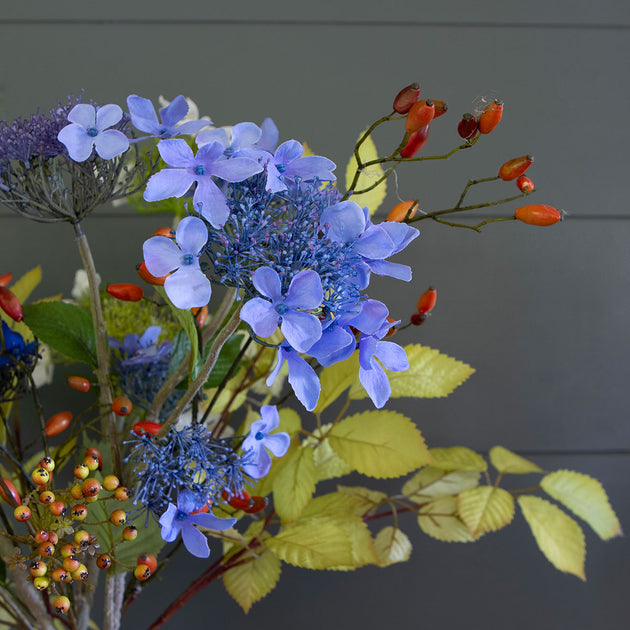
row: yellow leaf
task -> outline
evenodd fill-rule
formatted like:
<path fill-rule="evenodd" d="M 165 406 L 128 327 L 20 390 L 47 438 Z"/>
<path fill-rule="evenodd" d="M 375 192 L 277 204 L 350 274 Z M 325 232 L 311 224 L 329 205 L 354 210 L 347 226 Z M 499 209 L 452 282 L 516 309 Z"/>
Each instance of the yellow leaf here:
<path fill-rule="evenodd" d="M 293 522 L 297 519 L 311 500 L 315 487 L 316 474 L 313 458 L 313 449 L 307 446 L 299 448 L 292 453 L 273 482 L 274 506 L 282 521 Z"/>
<path fill-rule="evenodd" d="M 401 414 L 389 411 L 368 411 L 348 417 L 338 423 L 330 432 L 329 439 L 332 447 L 352 468 L 365 475 L 380 478 L 397 477 L 408 473 L 430 462 L 429 452 L 420 432 L 411 420 Z"/>
<path fill-rule="evenodd" d="M 585 474 L 567 470 L 560 470 L 544 476 L 540 483 L 543 490 L 589 524 L 604 541 L 623 534 L 619 521 L 609 502 L 606 492 L 599 481 Z"/>
<path fill-rule="evenodd" d="M 366 514 L 371 509 L 376 507 L 384 502 L 387 496 L 384 492 L 376 491 L 361 487 L 349 487 L 339 485 L 337 491 L 346 497 L 345 501 L 351 500 L 354 505 L 354 510 L 357 515 L 362 516 Z"/>
<path fill-rule="evenodd" d="M 418 524 L 422 531 L 433 538 L 446 542 L 472 542 L 476 540 L 459 517 L 457 511 L 457 498 L 452 496 L 445 496 L 422 507 L 418 514 Z"/>
<path fill-rule="evenodd" d="M 542 473 L 543 471 L 538 465 L 500 446 L 495 446 L 490 449 L 489 456 L 491 463 L 500 473 L 509 474 L 517 474 Z"/>
<path fill-rule="evenodd" d="M 223 575 L 224 584 L 228 592 L 243 609 L 246 614 L 253 604 L 267 595 L 275 586 L 280 576 L 281 568 L 281 562 L 268 548 L 262 554 L 232 568 Z"/>
<path fill-rule="evenodd" d="M 374 213 L 382 203 L 386 196 L 387 188 L 386 181 L 384 180 L 370 191 L 360 194 L 353 194 L 350 198 L 362 207 L 368 207 L 370 215 Z M 360 191 L 372 186 L 384 175 L 384 170 L 380 164 L 376 164 L 371 166 L 363 168 L 353 189 L 355 191 Z M 371 137 L 368 136 L 359 149 L 359 158 L 363 164 L 378 158 L 376 147 Z M 355 174 L 357 170 L 357 161 L 353 153 L 346 168 L 346 189 L 349 190 L 352 186 Z M 365 132 L 360 134 L 359 139 L 363 136 Z"/>
<path fill-rule="evenodd" d="M 476 487 L 479 481 L 480 473 L 476 471 L 470 471 L 466 470 L 447 473 L 444 470 L 429 466 L 422 469 L 406 482 L 403 486 L 402 491 L 411 501 L 421 504 L 442 497 L 456 495 L 465 490 Z"/>
<path fill-rule="evenodd" d="M 518 498 L 518 503 L 540 549 L 549 561 L 560 571 L 567 572 L 585 580 L 584 566 L 585 558 L 585 540 L 580 525 L 556 506 L 542 498 L 530 495 L 525 495 Z"/>
<path fill-rule="evenodd" d="M 374 543 L 379 566 L 385 567 L 395 563 L 404 562 L 408 560 L 411 554 L 412 546 L 406 534 L 397 528 L 387 526 L 378 533 L 375 539 Z"/>
<path fill-rule="evenodd" d="M 432 466 L 438 468 L 445 470 L 457 470 L 478 471 L 483 472 L 487 470 L 487 464 L 483 457 L 470 449 L 463 447 L 451 447 L 447 448 L 434 448 L 430 449 L 430 453 L 433 459 Z"/>
<path fill-rule="evenodd" d="M 282 458 L 273 458 L 271 468 L 268 474 L 264 477 L 258 480 L 254 486 L 247 491 L 253 496 L 268 496 L 272 491 L 275 480 L 291 457 L 301 446 L 299 439 L 294 436 L 287 452 Z"/>
<path fill-rule="evenodd" d="M 316 469 L 316 481 L 318 482 L 346 475 L 352 472 L 352 468 L 331 448 L 328 438 L 321 439 L 321 435 L 326 435 L 333 425 L 331 423 L 327 423 L 313 430 L 313 437 L 309 436 L 304 440 L 303 444 L 313 446 L 314 452 L 314 461 Z"/>
<path fill-rule="evenodd" d="M 320 518 L 310 522 L 285 529 L 275 536 L 266 541 L 267 546 L 283 561 L 295 566 L 312 569 L 325 569 L 341 565 L 351 565 L 353 561 L 351 542 L 343 528 L 331 523 L 324 523 Z"/>
<path fill-rule="evenodd" d="M 514 514 L 514 501 L 512 495 L 502 488 L 489 486 L 482 486 L 463 491 L 457 498 L 457 509 L 460 517 L 466 525 L 473 536 L 501 529 L 512 521 Z"/>
<path fill-rule="evenodd" d="M 392 390 L 391 397 L 439 398 L 449 395 L 452 391 L 466 380 L 475 371 L 469 365 L 443 354 L 436 350 L 416 344 L 411 344 L 404 347 L 411 367 L 405 372 L 393 372 L 386 370 Z M 362 399 L 368 395 L 357 380 L 352 386 L 350 393 L 350 399 Z"/>
<path fill-rule="evenodd" d="M 358 380 L 359 362 L 359 354 L 357 350 L 351 357 L 346 360 L 325 368 L 321 371 L 320 376 L 321 391 L 316 408 L 314 409 L 313 413 L 320 413 L 338 398 L 341 394 Z"/>
<path fill-rule="evenodd" d="M 40 282 L 42 276 L 41 271 L 41 267 L 37 266 L 25 274 L 9 287 L 18 299 L 21 305 L 25 302 Z M 28 344 L 35 338 L 29 327 L 22 321 L 17 323 L 11 318 L 0 308 L 0 320 L 4 320 L 11 329 L 21 335 Z"/>

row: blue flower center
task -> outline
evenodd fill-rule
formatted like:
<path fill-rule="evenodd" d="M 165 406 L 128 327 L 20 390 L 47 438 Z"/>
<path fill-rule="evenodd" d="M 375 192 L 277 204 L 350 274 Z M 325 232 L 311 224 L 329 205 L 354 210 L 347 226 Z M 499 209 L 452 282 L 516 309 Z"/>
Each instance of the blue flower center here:
<path fill-rule="evenodd" d="M 286 166 L 283 164 L 276 164 L 276 166 L 277 170 L 281 173 L 284 173 L 286 169 Z"/>
<path fill-rule="evenodd" d="M 168 133 L 169 131 L 170 130 L 166 127 L 164 127 L 160 129 L 160 135 L 164 135 Z"/>
<path fill-rule="evenodd" d="M 97 128 L 93 127 L 89 127 L 91 128 L 87 129 L 87 135 L 91 137 L 95 137 L 97 136 L 99 132 Z"/>
<path fill-rule="evenodd" d="M 206 170 L 205 166 L 201 165 L 197 165 L 194 170 L 195 174 L 200 175 L 204 175 L 206 174 Z"/>
<path fill-rule="evenodd" d="M 183 264 L 186 265 L 192 265 L 194 261 L 194 257 L 192 254 L 188 253 L 183 255 Z"/>
<path fill-rule="evenodd" d="M 184 511 L 178 510 L 175 516 L 175 520 L 178 521 L 184 521 L 188 518 L 188 514 Z"/>
<path fill-rule="evenodd" d="M 275 306 L 275 308 L 276 312 L 280 315 L 284 315 L 289 309 L 286 305 L 282 303 Z"/>
<path fill-rule="evenodd" d="M 264 439 L 265 435 L 261 432 L 260 431 L 255 434 L 255 439 L 259 441 Z"/>

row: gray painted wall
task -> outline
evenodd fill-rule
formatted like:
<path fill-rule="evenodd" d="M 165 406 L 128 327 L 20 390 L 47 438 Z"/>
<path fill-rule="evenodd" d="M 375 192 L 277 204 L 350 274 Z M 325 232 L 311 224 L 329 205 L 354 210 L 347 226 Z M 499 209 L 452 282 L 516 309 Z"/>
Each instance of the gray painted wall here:
<path fill-rule="evenodd" d="M 368 122 L 389 111 L 393 93 L 415 79 L 421 82 L 424 95 L 449 100 L 450 113 L 435 123 L 426 151 L 441 152 L 456 144 L 455 124 L 476 96 L 494 89 L 506 102 L 502 125 L 475 148 L 447 162 L 400 170 L 399 193 L 402 198 L 419 197 L 426 208 L 442 208 L 455 201 L 467 178 L 491 176 L 504 160 L 530 152 L 537 158 L 530 172 L 539 190 L 533 200 L 567 210 L 567 221 L 546 230 L 508 223 L 490 226 L 481 234 L 422 223 L 422 235 L 399 260 L 414 265 L 414 279 L 409 287 L 388 280 L 374 283 L 371 294 L 386 301 L 392 312 L 404 318 L 429 283 L 439 287 L 439 303 L 427 326 L 401 334 L 400 343 L 421 342 L 472 364 L 478 372 L 449 399 L 391 405 L 417 420 L 431 446 L 461 444 L 485 451 L 496 443 L 528 453 L 546 469 L 570 468 L 594 475 L 603 482 L 624 524 L 629 518 L 630 433 L 627 419 L 628 283 L 630 222 L 627 200 L 628 95 L 630 11 L 626 2 L 421 2 L 319 1 L 308 6 L 294 2 L 236 2 L 225 8 L 202 2 L 4 3 L 0 19 L 0 119 L 26 115 L 82 88 L 97 101 L 122 103 L 130 92 L 150 97 L 188 94 L 218 125 L 273 116 L 284 139 L 296 137 L 344 167 L 355 138 Z M 353 573 L 314 573 L 285 567 L 278 587 L 245 618 L 219 584 L 209 589 L 166 627 L 181 627 L 183 622 L 265 627 L 382 627 L 388 625 L 458 628 L 614 629 L 626 626 L 629 614 L 630 556 L 625 539 L 603 543 L 587 530 L 587 583 L 559 573 L 540 555 L 523 520 L 473 545 L 443 545 L 420 534 L 410 516 L 406 528 L 416 542 L 411 562 L 384 570 L 369 568 Z M 19 274 L 42 263 L 48 293 L 68 292 L 79 261 L 68 226 L 35 225 L 0 208 L 0 272 Z M 84 225 L 105 281 L 134 281 L 142 242 L 163 219 L 139 217 L 122 209 L 106 209 Z M 147 601 L 133 606 L 123 627 L 145 627 Z M 154 609 L 179 590 L 170 582 L 153 588 Z M 203 571 L 204 561 L 178 563 L 182 581 Z M 57 394 L 51 388 L 45 398 L 52 405 Z"/>

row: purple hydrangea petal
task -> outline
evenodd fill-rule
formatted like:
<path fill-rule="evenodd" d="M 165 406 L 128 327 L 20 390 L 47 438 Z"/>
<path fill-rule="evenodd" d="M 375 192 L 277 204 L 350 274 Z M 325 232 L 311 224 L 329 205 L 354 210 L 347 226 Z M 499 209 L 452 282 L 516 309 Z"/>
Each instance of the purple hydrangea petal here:
<path fill-rule="evenodd" d="M 300 308 L 306 310 L 318 308 L 321 304 L 323 299 L 323 291 L 320 276 L 313 270 L 305 270 L 295 275 L 290 284 L 284 304 L 290 308 Z"/>
<path fill-rule="evenodd" d="M 132 123 L 138 130 L 152 134 L 158 132 L 160 125 L 154 107 L 150 100 L 134 94 L 127 97 L 127 104 Z"/>
<path fill-rule="evenodd" d="M 160 110 L 161 119 L 165 127 L 174 127 L 176 123 L 184 118 L 188 112 L 189 108 L 186 98 L 182 95 L 178 95 L 164 108 Z"/>
<path fill-rule="evenodd" d="M 236 157 L 216 163 L 212 165 L 212 174 L 229 182 L 240 182 L 262 171 L 264 167 L 256 161 L 246 158 L 240 158 Z"/>
<path fill-rule="evenodd" d="M 378 226 L 388 234 L 394 244 L 394 249 L 393 253 L 397 253 L 403 250 L 412 241 L 420 235 L 419 230 L 416 228 L 403 223 L 395 222 L 384 222 Z"/>
<path fill-rule="evenodd" d="M 169 503 L 167 510 L 162 515 L 159 520 L 159 523 L 161 527 L 161 536 L 164 541 L 169 542 L 173 542 L 177 537 L 181 528 L 181 521 L 177 521 L 174 519 L 179 509 L 174 505 Z"/>
<path fill-rule="evenodd" d="M 347 243 L 352 241 L 362 233 L 365 227 L 365 217 L 363 211 L 360 206 L 351 200 L 347 200 L 328 207 L 322 214 L 320 219 L 320 223 L 326 230 L 327 235 L 329 239 L 335 242 Z"/>
<path fill-rule="evenodd" d="M 284 336 L 292 347 L 301 352 L 307 352 L 311 346 L 319 340 L 322 334 L 321 328 L 321 324 L 318 318 L 313 315 L 296 311 L 287 311 L 282 317 L 281 330 Z"/>
<path fill-rule="evenodd" d="M 268 433 L 278 428 L 280 421 L 279 414 L 276 405 L 264 405 L 260 407 L 261 420 L 254 422 L 251 426 L 259 426 L 256 422 L 261 422 L 260 426 L 264 426 L 267 433 Z"/>
<path fill-rule="evenodd" d="M 156 325 L 154 326 L 150 326 L 146 329 L 141 338 L 139 338 L 139 346 L 143 348 L 150 346 L 156 343 L 161 333 L 161 327 Z M 134 352 L 129 353 L 133 354 Z"/>
<path fill-rule="evenodd" d="M 223 226 L 229 217 L 230 211 L 225 195 L 213 181 L 210 177 L 204 177 L 197 178 L 197 187 L 194 193 L 193 200 L 193 205 L 194 209 L 210 222 L 213 227 L 219 229 Z"/>
<path fill-rule="evenodd" d="M 391 395 L 391 388 L 387 376 L 381 366 L 374 360 L 373 360 L 371 369 L 367 370 L 362 367 L 359 368 L 359 378 L 361 383 L 371 399 L 374 405 L 379 409 L 383 407 Z"/>
<path fill-rule="evenodd" d="M 359 350 L 359 363 L 362 368 L 368 370 L 372 368 L 373 357 L 379 340 L 371 336 L 363 336 L 360 341 Z"/>
<path fill-rule="evenodd" d="M 405 371 L 409 369 L 409 362 L 405 350 L 394 342 L 381 341 L 376 345 L 376 350 L 374 354 L 384 366 L 387 369 L 391 371 Z"/>
<path fill-rule="evenodd" d="M 205 246 L 208 239 L 208 230 L 205 223 L 200 219 L 196 217 L 186 217 L 179 222 L 176 231 L 176 240 L 184 254 L 189 253 L 197 256 Z"/>
<path fill-rule="evenodd" d="M 153 175 L 149 180 L 143 195 L 144 199 L 149 202 L 163 200 L 172 197 L 182 197 L 190 188 L 195 180 L 194 175 L 186 170 L 174 168 L 170 169 L 166 168 Z"/>
<path fill-rule="evenodd" d="M 75 162 L 83 162 L 92 154 L 94 143 L 94 139 L 88 135 L 83 126 L 76 124 L 71 124 L 60 130 L 57 137 L 60 142 L 65 145 L 69 155 Z"/>
<path fill-rule="evenodd" d="M 251 478 L 258 479 L 267 475 L 271 467 L 272 463 L 271 457 L 263 447 L 258 452 L 252 461 L 248 461 L 243 465 L 243 469 Z"/>
<path fill-rule="evenodd" d="M 389 312 L 385 304 L 379 301 L 370 299 L 363 302 L 361 312 L 357 315 L 348 321 L 348 324 L 359 330 L 367 335 L 374 335 L 382 325 Z"/>
<path fill-rule="evenodd" d="M 274 456 L 279 457 L 285 455 L 290 445 L 291 439 L 287 433 L 281 432 L 282 433 L 267 435 L 264 441 L 264 447 L 270 451 Z"/>
<path fill-rule="evenodd" d="M 199 147 L 217 142 L 225 149 L 229 144 L 229 139 L 226 129 L 221 128 L 202 131 L 197 135 L 195 141 Z"/>
<path fill-rule="evenodd" d="M 278 349 L 278 353 L 276 363 L 273 369 L 267 378 L 266 384 L 269 388 L 273 383 L 278 375 L 282 367 L 282 365 L 286 359 L 287 351 L 280 347 Z"/>
<path fill-rule="evenodd" d="M 245 303 L 240 314 L 240 319 L 249 324 L 256 335 L 263 338 L 270 337 L 276 330 L 278 326 L 279 315 L 271 303 L 260 298 L 254 298 Z"/>
<path fill-rule="evenodd" d="M 217 531 L 223 531 L 233 526 L 238 521 L 233 518 L 220 518 L 210 513 L 200 513 L 191 515 L 190 515 L 188 520 L 193 524 L 198 526 Z"/>
<path fill-rule="evenodd" d="M 181 139 L 166 139 L 159 142 L 157 146 L 163 161 L 170 165 L 177 167 L 194 167 L 196 163 L 192 150 L 185 140 Z"/>
<path fill-rule="evenodd" d="M 169 238 L 162 236 L 153 236 L 143 243 L 143 253 L 145 265 L 151 274 L 158 277 L 164 276 L 180 266 L 182 263 L 182 253 L 179 247 Z"/>
<path fill-rule="evenodd" d="M 94 143 L 97 154 L 104 159 L 111 159 L 125 152 L 129 147 L 129 139 L 121 132 L 117 130 L 109 129 L 99 133 L 94 139 Z"/>
<path fill-rule="evenodd" d="M 75 123 L 81 126 L 86 130 L 96 125 L 96 111 L 93 105 L 80 103 L 74 106 L 68 114 L 67 118 L 71 123 Z"/>
<path fill-rule="evenodd" d="M 199 507 L 198 503 L 199 503 L 198 499 L 194 493 L 189 490 L 185 489 L 179 492 L 177 499 L 177 506 L 178 510 L 187 514 L 193 511 Z"/>
<path fill-rule="evenodd" d="M 290 140 L 281 144 L 277 149 L 274 156 L 276 163 L 286 165 L 291 162 L 300 158 L 304 152 L 304 148 L 302 144 L 295 140 Z"/>
<path fill-rule="evenodd" d="M 307 351 L 311 356 L 315 357 L 322 366 L 327 367 L 350 357 L 356 348 L 356 339 L 349 331 L 342 327 L 337 325 L 332 325 L 322 332 L 322 337 Z"/>
<path fill-rule="evenodd" d="M 382 260 L 368 260 L 367 263 L 370 267 L 371 271 L 379 275 L 382 275 L 409 282 L 412 277 L 412 272 L 409 266 Z"/>
<path fill-rule="evenodd" d="M 199 120 L 197 121 L 188 121 L 176 126 L 170 129 L 173 135 L 193 135 L 195 134 L 208 125 L 213 124 L 208 120 Z"/>
<path fill-rule="evenodd" d="M 268 117 L 263 120 L 260 127 L 262 134 L 256 145 L 265 150 L 272 152 L 278 143 L 279 135 L 279 131 L 273 120 Z"/>
<path fill-rule="evenodd" d="M 98 130 L 100 132 L 118 123 L 122 118 L 123 112 L 120 106 L 116 104 L 109 104 L 98 108 L 96 111 L 96 122 L 95 126 Z"/>
<path fill-rule="evenodd" d="M 186 522 L 182 528 L 182 538 L 185 546 L 189 553 L 194 556 L 200 558 L 208 558 L 210 554 L 210 551 L 207 538 L 203 533 L 196 529 L 192 523 Z"/>
<path fill-rule="evenodd" d="M 288 365 L 289 375 L 288 380 L 294 391 L 296 396 L 309 412 L 316 408 L 321 389 L 320 383 L 316 373 L 310 365 L 294 351 L 285 354 Z"/>
<path fill-rule="evenodd" d="M 267 173 L 266 185 L 265 186 L 267 192 L 276 193 L 287 190 L 287 186 L 281 174 L 273 162 L 269 161 L 266 165 Z"/>
<path fill-rule="evenodd" d="M 370 259 L 382 259 L 392 255 L 395 251 L 394 243 L 386 231 L 377 226 L 370 225 L 360 237 L 355 247 L 356 251 L 361 255 Z"/>
<path fill-rule="evenodd" d="M 325 157 L 317 156 L 307 156 L 295 161 L 288 166 L 286 172 L 286 176 L 292 178 L 298 177 L 306 181 L 312 180 L 316 178 L 322 181 L 335 181 L 336 177 L 332 172 L 336 167 L 335 163 Z"/>
<path fill-rule="evenodd" d="M 273 269 L 269 267 L 262 267 L 257 269 L 252 276 L 252 281 L 258 292 L 267 297 L 271 298 L 274 302 L 278 302 L 282 300 L 281 287 L 281 282 L 278 273 Z"/>
<path fill-rule="evenodd" d="M 210 300 L 211 294 L 211 284 L 209 280 L 197 265 L 186 265 L 181 267 L 174 273 L 166 278 L 164 288 L 170 300 L 176 308 L 183 309 L 187 309 L 206 306 Z"/>
<path fill-rule="evenodd" d="M 258 126 L 251 122 L 243 122 L 233 126 L 231 131 L 232 135 L 231 147 L 234 152 L 250 147 L 256 143 L 262 135 L 262 131 Z"/>

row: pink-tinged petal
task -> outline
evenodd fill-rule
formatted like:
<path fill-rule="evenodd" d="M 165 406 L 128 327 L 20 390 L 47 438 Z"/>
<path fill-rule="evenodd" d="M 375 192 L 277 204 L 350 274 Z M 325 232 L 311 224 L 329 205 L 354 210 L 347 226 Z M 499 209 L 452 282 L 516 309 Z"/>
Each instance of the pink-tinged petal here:
<path fill-rule="evenodd" d="M 183 257 L 180 248 L 169 238 L 162 236 L 154 236 L 143 243 L 143 253 L 145 265 L 151 274 L 158 277 L 164 276 L 182 265 Z"/>
<path fill-rule="evenodd" d="M 318 318 L 313 315 L 296 311 L 287 311 L 282 317 L 281 330 L 284 336 L 291 346 L 300 352 L 307 352 L 322 336 L 321 324 Z"/>
<path fill-rule="evenodd" d="M 80 124 L 71 124 L 60 130 L 57 137 L 60 142 L 65 145 L 69 155 L 75 162 L 83 162 L 92 154 L 94 143 L 94 139 L 87 135 L 86 131 Z"/>
<path fill-rule="evenodd" d="M 265 432 L 269 433 L 278 427 L 280 421 L 279 416 L 276 405 L 263 405 L 260 410 L 261 416 L 261 422 L 264 422 Z M 255 421 L 252 425 L 253 428 L 256 423 Z"/>
<path fill-rule="evenodd" d="M 272 299 L 274 303 L 282 300 L 281 287 L 280 279 L 278 273 L 273 269 L 269 267 L 262 267 L 257 269 L 252 276 L 252 281 L 257 291 L 263 295 Z"/>
<path fill-rule="evenodd" d="M 268 449 L 275 457 L 282 457 L 287 451 L 290 445 L 291 439 L 287 433 L 282 432 L 277 434 L 268 435 L 263 439 L 264 447 Z"/>
<path fill-rule="evenodd" d="M 321 305 L 323 298 L 323 291 L 320 277 L 316 271 L 312 270 L 305 270 L 295 275 L 290 284 L 285 301 L 286 306 L 293 309 L 298 308 L 308 310 L 317 308 Z"/>
<path fill-rule="evenodd" d="M 210 554 L 208 543 L 206 536 L 196 529 L 193 524 L 186 521 L 182 529 L 182 538 L 185 546 L 189 553 L 194 556 L 200 558 L 208 558 Z"/>
<path fill-rule="evenodd" d="M 194 175 L 184 169 L 166 168 L 152 176 L 149 180 L 143 196 L 145 200 L 150 202 L 163 200 L 172 197 L 181 197 L 186 193 L 195 181 Z"/>
<path fill-rule="evenodd" d="M 74 105 L 73 109 L 69 112 L 67 117 L 70 122 L 75 123 L 81 126 L 86 130 L 95 126 L 96 120 L 96 112 L 94 106 L 87 104 L 80 104 Z"/>
<path fill-rule="evenodd" d="M 255 124 L 251 122 L 243 122 L 233 126 L 231 130 L 232 137 L 231 146 L 234 152 L 250 147 L 258 141 L 262 134 L 261 129 Z"/>
<path fill-rule="evenodd" d="M 312 367 L 294 351 L 284 354 L 287 360 L 289 371 L 289 375 L 288 379 L 298 399 L 305 407 L 308 411 L 312 411 L 316 406 L 321 390 L 320 381 Z"/>
<path fill-rule="evenodd" d="M 409 369 L 409 362 L 405 350 L 398 345 L 392 342 L 381 341 L 376 344 L 376 350 L 374 354 L 383 365 L 387 369 L 391 371 L 405 371 Z"/>
<path fill-rule="evenodd" d="M 201 177 L 197 177 L 197 186 L 193 198 L 193 208 L 206 219 L 210 222 L 213 227 L 220 229 L 225 223 L 229 217 L 230 211 L 225 195 L 212 180 L 208 175 Z"/>
<path fill-rule="evenodd" d="M 170 503 L 165 513 L 160 517 L 159 522 L 161 529 L 161 537 L 166 542 L 173 542 L 177 537 L 181 528 L 181 522 L 174 519 L 178 511 L 177 507 Z"/>
<path fill-rule="evenodd" d="M 272 463 L 271 456 L 262 448 L 258 453 L 257 459 L 253 459 L 248 463 L 244 463 L 243 468 L 244 472 L 254 479 L 258 479 L 264 477 L 268 473 Z"/>
<path fill-rule="evenodd" d="M 194 167 L 196 163 L 193 154 L 192 150 L 185 140 L 181 139 L 166 139 L 159 142 L 157 146 L 163 161 L 170 165 L 177 167 Z"/>
<path fill-rule="evenodd" d="M 186 217 L 179 222 L 176 231 L 176 240 L 181 249 L 184 254 L 189 253 L 197 256 L 205 246 L 208 239 L 208 230 L 205 223 L 200 219 L 196 217 Z"/>
<path fill-rule="evenodd" d="M 211 174 L 229 182 L 240 182 L 262 171 L 264 167 L 256 161 L 246 158 L 239 158 L 238 157 L 213 163 L 211 169 Z"/>
<path fill-rule="evenodd" d="M 359 371 L 359 378 L 361 383 L 371 399 L 374 405 L 379 409 L 383 407 L 389 398 L 391 393 L 391 388 L 387 376 L 381 366 L 374 360 L 372 369 L 366 370 L 360 366 Z"/>
<path fill-rule="evenodd" d="M 226 130 L 221 128 L 202 131 L 196 137 L 195 142 L 200 147 L 216 142 L 218 142 L 225 149 L 229 144 L 229 139 Z"/>
<path fill-rule="evenodd" d="M 125 152 L 129 147 L 129 139 L 121 132 L 117 130 L 109 129 L 99 133 L 94 139 L 95 147 L 97 154 L 104 159 L 111 159 Z"/>
<path fill-rule="evenodd" d="M 155 133 L 159 128 L 159 124 L 154 107 L 150 100 L 134 94 L 127 97 L 127 104 L 132 123 L 139 130 L 148 133 Z"/>
<path fill-rule="evenodd" d="M 278 164 L 282 164 L 286 165 L 294 160 L 298 159 L 304 154 L 304 148 L 302 144 L 295 140 L 290 140 L 281 144 L 277 149 L 275 153 L 275 162 Z"/>
<path fill-rule="evenodd" d="M 120 106 L 116 104 L 108 104 L 97 109 L 96 114 L 96 128 L 101 132 L 119 122 L 122 118 L 123 112 Z"/>
<path fill-rule="evenodd" d="M 235 518 L 219 518 L 209 513 L 201 513 L 199 514 L 191 515 L 188 520 L 195 525 L 216 531 L 223 531 L 228 529 L 234 525 L 237 521 Z"/>
<path fill-rule="evenodd" d="M 263 338 L 269 337 L 277 330 L 279 317 L 272 304 L 260 298 L 254 298 L 245 303 L 240 314 L 240 318 L 251 326 L 252 329 L 257 336 Z"/>
<path fill-rule="evenodd" d="M 188 112 L 189 108 L 186 98 L 182 95 L 178 95 L 174 100 L 170 102 L 168 106 L 160 110 L 160 113 L 164 126 L 169 127 L 173 127 L 178 122 L 184 118 Z"/>
<path fill-rule="evenodd" d="M 167 277 L 164 284 L 164 288 L 170 300 L 176 308 L 183 309 L 188 309 L 207 305 L 211 296 L 211 284 L 209 280 L 199 268 L 198 265 L 187 265 L 180 267 L 178 271 Z"/>

